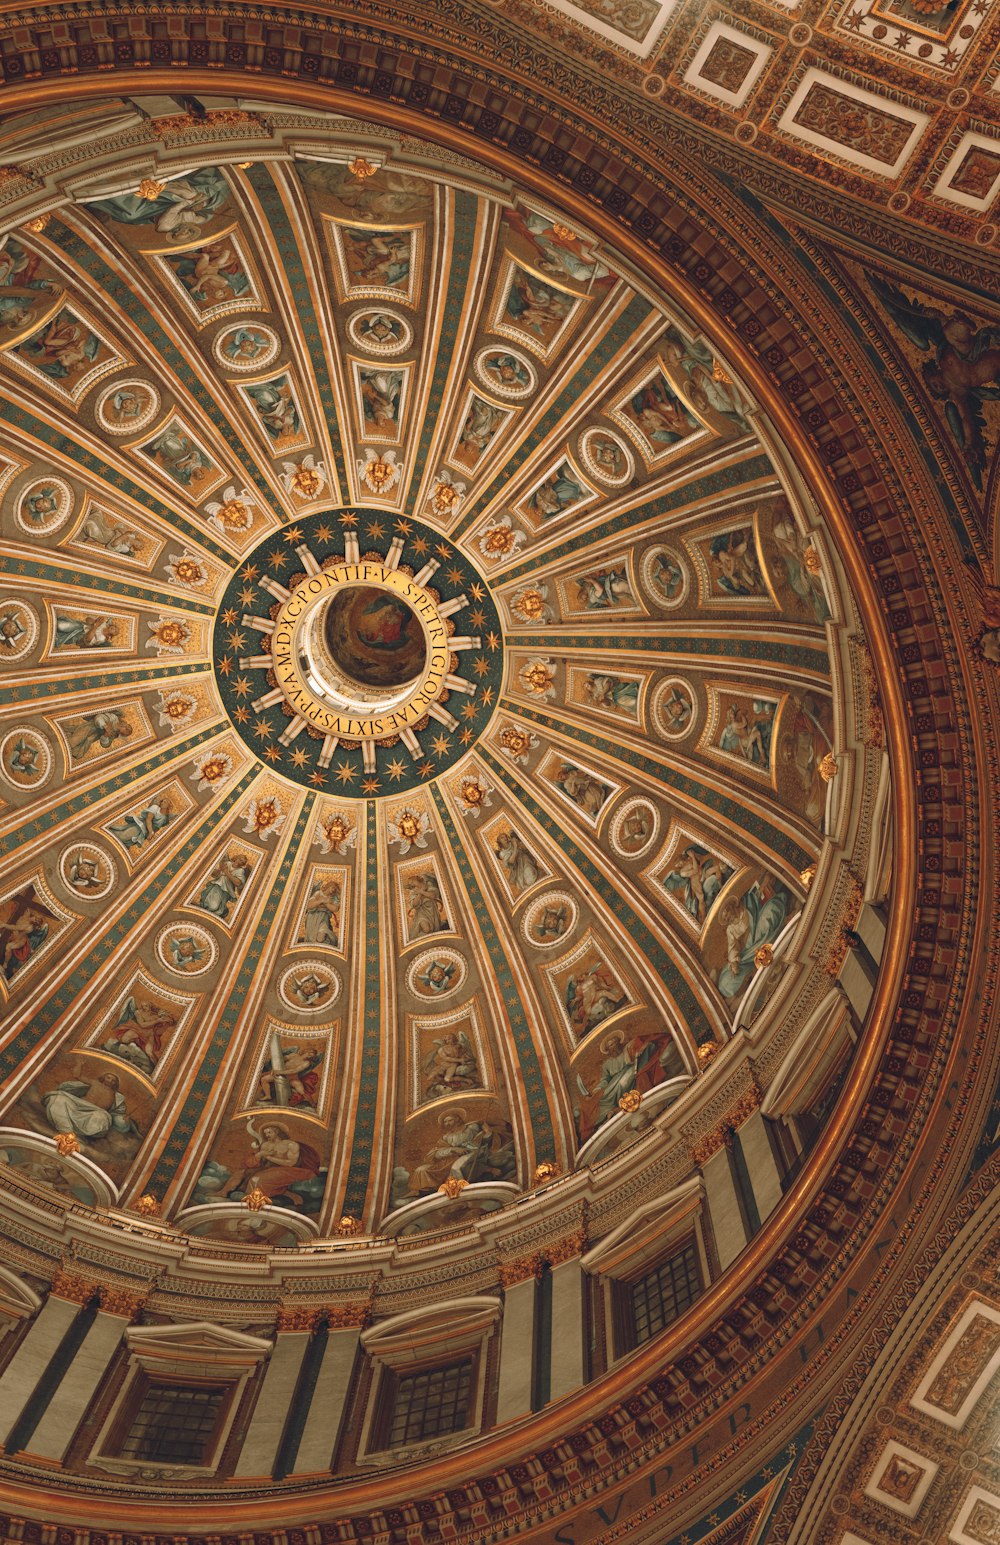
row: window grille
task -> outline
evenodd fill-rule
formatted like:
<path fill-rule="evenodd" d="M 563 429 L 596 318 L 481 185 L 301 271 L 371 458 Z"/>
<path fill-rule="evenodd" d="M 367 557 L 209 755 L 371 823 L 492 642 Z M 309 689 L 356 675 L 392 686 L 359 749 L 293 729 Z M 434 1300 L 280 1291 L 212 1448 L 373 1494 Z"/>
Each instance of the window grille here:
<path fill-rule="evenodd" d="M 642 1277 L 628 1284 L 631 1298 L 631 1313 L 633 1344 L 638 1346 L 650 1339 L 679 1317 L 693 1302 L 702 1289 L 694 1241 L 689 1241 L 680 1250 Z"/>
<path fill-rule="evenodd" d="M 229 1390 L 225 1387 L 189 1387 L 153 1383 L 146 1387 L 121 1446 L 120 1457 L 183 1465 L 199 1465 L 207 1462 L 223 1405 Z"/>
<path fill-rule="evenodd" d="M 396 1376 L 388 1425 L 387 1446 L 395 1448 L 459 1431 L 468 1425 L 473 1366 L 470 1359 L 448 1365 Z"/>

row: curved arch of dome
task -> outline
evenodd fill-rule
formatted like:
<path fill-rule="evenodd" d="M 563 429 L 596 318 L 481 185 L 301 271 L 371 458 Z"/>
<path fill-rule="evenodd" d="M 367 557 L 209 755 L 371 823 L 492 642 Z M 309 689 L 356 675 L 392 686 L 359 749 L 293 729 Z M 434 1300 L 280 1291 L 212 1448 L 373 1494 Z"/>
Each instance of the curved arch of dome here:
<path fill-rule="evenodd" d="M 874 610 L 870 607 L 862 572 L 851 556 L 849 543 L 844 544 L 852 574 L 858 584 L 858 600 L 866 615 L 866 622 L 872 630 L 877 660 L 886 667 L 883 683 L 887 721 L 896 755 L 896 766 L 900 777 L 905 764 L 905 741 L 902 718 L 898 713 L 894 694 L 889 692 L 889 653 L 883 650 L 881 632 L 878 627 Z M 823 1144 L 812 1170 L 811 1185 L 818 1179 L 823 1166 L 827 1165 L 847 1128 L 850 1100 L 842 1108 L 840 1119 L 835 1123 Z M 852 1095 L 859 1095 L 874 1066 L 878 1047 L 873 1039 L 866 1049 L 852 1075 Z M 907 877 L 911 817 L 908 810 L 903 813 L 898 826 L 900 867 L 899 880 L 901 886 Z M 764 1265 L 773 1242 L 771 1233 L 764 1233 L 748 1258 L 742 1280 L 748 1281 L 751 1273 Z M 805 443 L 789 422 L 781 426 L 801 455 L 804 463 L 808 460 L 816 466 L 807 453 Z M 827 499 L 825 491 L 820 495 L 832 524 L 846 539 L 841 514 Z M 898 961 L 906 921 L 901 913 L 898 934 L 893 936 L 890 958 Z M 891 980 L 880 987 L 879 1009 L 888 1013 L 893 988 Z M 726 1283 L 707 1307 L 706 1313 L 717 1308 L 732 1286 Z M 295 807 L 288 811 L 288 828 L 295 832 Z M 817 493 L 824 487 L 817 467 Z M 647 1371 L 652 1371 L 653 1357 L 647 1360 Z M 600 223 L 592 217 L 588 223 L 595 228 Z M 300 809 L 306 803 L 297 795 Z M 776 417 L 784 418 L 775 405 Z M 636 1372 L 643 1366 L 641 1359 Z M 664 1348 L 658 1348 L 658 1354 L 662 1354 Z M 371 840 L 366 831 L 365 840 Z M 905 792 L 901 783 L 900 792 Z"/>

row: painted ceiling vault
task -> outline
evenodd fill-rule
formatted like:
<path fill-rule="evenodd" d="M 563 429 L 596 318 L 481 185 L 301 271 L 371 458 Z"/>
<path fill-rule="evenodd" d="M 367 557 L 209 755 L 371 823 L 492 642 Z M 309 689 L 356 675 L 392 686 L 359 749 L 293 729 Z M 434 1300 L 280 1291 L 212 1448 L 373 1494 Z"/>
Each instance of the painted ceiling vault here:
<path fill-rule="evenodd" d="M 1000 1519 L 996 1233 L 1000 1172 L 996 818 L 1000 636 L 997 0 L 705 0 L 317 0 L 307 7 L 87 2 L 0 15 L 0 1539 L 10 1545 L 545 1545 L 995 1545 Z"/>
<path fill-rule="evenodd" d="M 277 1208 L 265 1233 L 293 1243 L 299 1224 L 327 1234 L 345 1214 L 374 1229 L 453 1177 L 509 1188 L 483 1198 L 494 1209 L 546 1160 L 570 1168 L 631 1090 L 675 1099 L 699 1069 L 698 1047 L 724 1044 L 750 980 L 800 914 L 821 850 L 848 710 L 827 628 L 850 617 L 822 531 L 812 530 L 750 395 L 692 325 L 653 297 L 598 243 L 529 198 L 350 139 L 259 162 L 205 160 L 68 203 L 3 247 L 4 524 L 11 557 L 4 575 L 3 839 L 17 866 L 2 899 L 2 991 L 22 1030 L 6 1043 L 3 1124 L 39 1134 L 69 1133 L 125 1198 L 151 1193 L 171 1211 L 241 1200 L 259 1183 Z M 288 1163 L 262 1169 L 259 1146 L 285 1143 Z"/>

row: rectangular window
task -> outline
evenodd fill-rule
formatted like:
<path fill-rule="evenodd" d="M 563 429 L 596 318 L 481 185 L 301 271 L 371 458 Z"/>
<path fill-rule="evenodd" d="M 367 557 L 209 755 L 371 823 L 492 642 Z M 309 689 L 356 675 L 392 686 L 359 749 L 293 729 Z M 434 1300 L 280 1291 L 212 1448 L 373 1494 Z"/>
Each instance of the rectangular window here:
<path fill-rule="evenodd" d="M 121 1446 L 120 1458 L 183 1465 L 205 1465 L 209 1460 L 221 1413 L 230 1390 L 228 1386 L 218 1387 L 203 1386 L 187 1387 L 170 1384 L 149 1383 L 145 1387 Z"/>
<path fill-rule="evenodd" d="M 386 1446 L 395 1448 L 460 1431 L 468 1425 L 472 1386 L 473 1363 L 470 1358 L 449 1365 L 395 1376 L 388 1422 Z"/>
<path fill-rule="evenodd" d="M 678 1251 L 644 1276 L 625 1285 L 630 1300 L 632 1344 L 638 1346 L 652 1338 L 680 1316 L 693 1302 L 702 1289 L 695 1242 L 691 1240 Z"/>

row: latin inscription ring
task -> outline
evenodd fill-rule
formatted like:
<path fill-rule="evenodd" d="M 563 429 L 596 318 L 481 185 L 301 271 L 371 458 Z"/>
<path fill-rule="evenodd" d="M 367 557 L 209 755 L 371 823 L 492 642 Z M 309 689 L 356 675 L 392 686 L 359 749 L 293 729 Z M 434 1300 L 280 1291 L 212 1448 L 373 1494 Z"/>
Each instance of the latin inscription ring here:
<path fill-rule="evenodd" d="M 279 609 L 272 638 L 273 671 L 277 682 L 297 714 L 327 734 L 354 740 L 384 740 L 416 725 L 442 693 L 449 668 L 448 630 L 431 594 L 407 574 L 375 561 L 343 562 L 303 580 Z M 319 695 L 319 688 L 302 645 L 311 621 L 337 591 L 347 586 L 383 590 L 402 600 L 417 617 L 424 635 L 426 658 L 423 670 L 404 698 L 363 718 L 346 706 L 341 710 Z"/>

